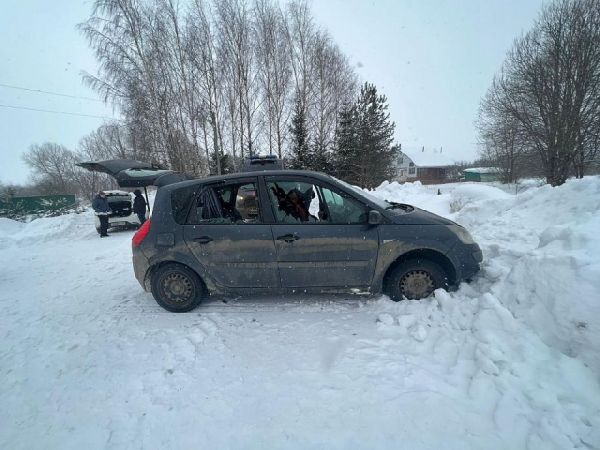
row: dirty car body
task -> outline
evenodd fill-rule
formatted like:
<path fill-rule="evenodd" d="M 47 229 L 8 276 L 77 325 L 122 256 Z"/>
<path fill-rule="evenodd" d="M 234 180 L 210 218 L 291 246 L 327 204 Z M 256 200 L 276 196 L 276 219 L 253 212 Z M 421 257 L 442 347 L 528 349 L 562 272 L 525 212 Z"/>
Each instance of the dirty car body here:
<path fill-rule="evenodd" d="M 133 262 L 136 277 L 144 289 L 152 292 L 160 305 L 172 311 L 190 310 L 200 302 L 198 298 L 191 304 L 186 303 L 185 296 L 214 292 L 229 295 L 264 293 L 305 292 L 315 293 L 336 292 L 375 293 L 389 290 L 391 298 L 423 298 L 439 287 L 450 288 L 471 277 L 478 271 L 482 256 L 480 249 L 464 228 L 451 221 L 412 206 L 383 201 L 332 177 L 317 172 L 284 170 L 244 173 L 180 182 L 162 187 L 157 192 L 151 221 L 134 237 Z"/>

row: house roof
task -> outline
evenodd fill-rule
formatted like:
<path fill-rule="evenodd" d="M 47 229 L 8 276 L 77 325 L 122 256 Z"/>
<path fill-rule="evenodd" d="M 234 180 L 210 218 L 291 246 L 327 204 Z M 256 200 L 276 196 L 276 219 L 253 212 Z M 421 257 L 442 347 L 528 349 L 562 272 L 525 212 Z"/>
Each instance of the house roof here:
<path fill-rule="evenodd" d="M 493 174 L 497 174 L 502 172 L 499 168 L 491 167 L 476 167 L 474 168 L 468 168 L 463 170 L 463 172 L 475 173 L 488 174 L 492 173 Z"/>
<path fill-rule="evenodd" d="M 412 149 L 403 149 L 402 153 L 412 160 L 413 163 L 418 167 L 446 167 L 454 165 L 454 161 L 440 150 L 434 149 Z"/>

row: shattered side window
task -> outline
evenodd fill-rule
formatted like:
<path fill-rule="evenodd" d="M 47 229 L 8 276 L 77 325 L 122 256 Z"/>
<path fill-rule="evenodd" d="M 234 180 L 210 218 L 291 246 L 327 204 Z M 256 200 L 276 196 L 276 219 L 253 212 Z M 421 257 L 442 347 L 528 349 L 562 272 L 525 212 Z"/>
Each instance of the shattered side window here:
<path fill-rule="evenodd" d="M 199 185 L 195 185 L 175 190 L 171 193 L 171 204 L 173 216 L 176 223 L 181 224 L 185 224 L 187 215 L 193 199 L 198 191 L 203 186 Z"/>
<path fill-rule="evenodd" d="M 267 186 L 272 206 L 277 222 L 282 223 L 323 223 L 327 222 L 327 215 L 324 202 L 317 186 L 311 183 L 302 181 L 289 181 L 272 181 L 267 183 Z"/>
<path fill-rule="evenodd" d="M 256 183 L 234 183 L 221 186 L 217 186 L 207 187 L 196 196 L 187 219 L 187 224 L 234 224 L 238 225 L 247 224 L 255 224 L 260 223 L 259 210 Z"/>

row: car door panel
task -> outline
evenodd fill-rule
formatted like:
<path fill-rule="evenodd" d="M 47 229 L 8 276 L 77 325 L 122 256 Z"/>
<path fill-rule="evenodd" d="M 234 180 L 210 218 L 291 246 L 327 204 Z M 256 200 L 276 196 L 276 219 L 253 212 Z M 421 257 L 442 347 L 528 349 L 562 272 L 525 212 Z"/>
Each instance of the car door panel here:
<path fill-rule="evenodd" d="M 343 224 L 330 222 L 331 214 L 324 199 L 323 188 L 331 189 L 332 187 L 307 177 L 282 176 L 280 177 L 265 177 L 265 183 L 275 222 L 272 227 L 277 256 L 281 286 L 285 288 L 344 287 L 365 287 L 371 284 L 377 259 L 379 241 L 377 228 L 364 223 Z"/>
<path fill-rule="evenodd" d="M 201 224 L 199 225 L 185 225 L 184 230 L 184 238 L 188 246 L 198 260 L 211 274 L 215 282 L 223 286 L 235 288 L 251 287 L 256 288 L 277 288 L 279 284 L 279 278 L 277 268 L 276 251 L 270 226 L 261 224 L 228 225 L 224 224 Z"/>
<path fill-rule="evenodd" d="M 378 235 L 377 228 L 366 225 L 324 225 L 312 224 L 298 225 L 276 224 L 272 226 L 282 287 L 289 288 L 316 287 L 352 287 L 367 286 L 371 283 L 377 257 L 378 245 Z M 290 241 L 278 238 L 287 235 L 295 235 L 297 239 Z"/>
<path fill-rule="evenodd" d="M 280 284 L 275 247 L 270 224 L 264 224 L 260 214 L 257 177 L 236 179 L 230 182 L 209 185 L 196 195 L 195 204 L 188 213 L 187 223 L 184 227 L 184 238 L 187 245 L 199 261 L 211 275 L 215 282 L 222 286 L 230 288 L 278 288 Z"/>

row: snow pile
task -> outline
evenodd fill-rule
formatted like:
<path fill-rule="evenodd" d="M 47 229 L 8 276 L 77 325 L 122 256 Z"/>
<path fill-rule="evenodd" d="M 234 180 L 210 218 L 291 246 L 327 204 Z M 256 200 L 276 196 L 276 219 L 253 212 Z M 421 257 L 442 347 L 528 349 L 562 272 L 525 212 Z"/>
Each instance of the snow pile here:
<path fill-rule="evenodd" d="M 11 244 L 13 240 L 12 237 L 21 231 L 25 224 L 21 222 L 6 218 L 0 216 L 0 249 Z"/>
<path fill-rule="evenodd" d="M 35 219 L 28 223 L 24 223 L 9 219 L 3 218 L 0 219 L 0 249 L 4 248 L 11 245 L 18 245 L 23 246 L 34 245 L 57 239 L 87 239 L 96 234 L 94 222 L 93 211 L 87 211 L 82 213 L 71 213 L 59 216 Z"/>
<path fill-rule="evenodd" d="M 9 236 L 18 232 L 26 225 L 21 222 L 6 218 L 0 216 L 0 236 L 4 237 Z"/>
<path fill-rule="evenodd" d="M 545 344 L 532 330 L 522 326 L 509 310 L 493 294 L 482 294 L 465 286 L 459 293 L 451 294 L 441 290 L 437 291 L 435 299 L 394 303 L 382 300 L 377 306 L 382 312 L 378 315 L 377 324 L 384 339 L 394 340 L 393 349 L 402 354 L 404 364 L 414 368 L 402 377 L 406 390 L 419 392 L 431 390 L 433 385 L 437 394 L 473 404 L 468 408 L 480 418 L 492 417 L 498 428 L 510 432 L 510 436 L 497 436 L 491 429 L 474 448 L 577 448 L 583 443 L 590 445 L 600 444 L 600 418 L 597 414 L 600 403 L 600 391 L 596 374 L 578 361 L 563 355 Z M 421 366 L 424 354 L 429 355 L 426 370 Z M 471 431 L 478 427 L 470 423 L 462 426 Z"/>
<path fill-rule="evenodd" d="M 571 179 L 563 186 L 555 188 L 548 185 L 536 186 L 533 180 L 527 183 L 527 190 L 511 195 L 496 187 L 478 183 L 465 183 L 429 186 L 417 184 L 384 183 L 371 193 L 385 199 L 410 203 L 449 218 L 468 228 L 484 252 L 483 270 L 478 283 L 482 292 L 491 292 L 518 318 L 528 323 L 547 343 L 568 355 L 581 357 L 585 363 L 600 371 L 600 350 L 596 344 L 600 341 L 600 210 L 600 177 L 587 177 L 581 180 Z"/>
<path fill-rule="evenodd" d="M 591 177 L 581 180 L 570 180 L 563 186 L 554 189 L 548 185 L 530 189 L 509 199 L 467 204 L 453 219 L 474 231 L 474 235 L 484 250 L 485 263 L 482 276 L 493 282 L 488 288 L 516 317 L 525 321 L 550 345 L 569 355 L 579 357 L 596 370 L 600 372 L 600 350 L 597 345 L 600 340 L 600 240 L 597 235 L 600 230 L 600 177 Z"/>
<path fill-rule="evenodd" d="M 386 200 L 402 203 L 408 203 L 446 217 L 459 210 L 465 205 L 477 201 L 484 201 L 509 198 L 510 195 L 494 187 L 478 183 L 467 183 L 424 186 L 419 182 L 401 184 L 397 182 L 389 182 L 385 181 L 375 190 L 368 193 Z"/>
<path fill-rule="evenodd" d="M 600 177 L 588 177 L 557 188 L 533 186 L 516 195 L 485 184 L 466 183 L 436 186 L 384 183 L 372 194 L 431 210 L 467 226 L 484 251 L 483 271 L 470 285 L 463 284 L 457 292 L 437 291 L 435 298 L 395 303 L 384 296 L 369 299 L 347 296 L 222 299 L 213 296 L 191 314 L 175 315 L 162 310 L 134 279 L 131 263 L 131 231 L 112 233 L 110 239 L 97 238 L 91 213 L 36 220 L 28 225 L 0 219 L 0 294 L 2 342 L 0 349 L 0 403 L 8 413 L 0 422 L 0 448 L 279 448 L 283 449 L 412 448 L 559 449 L 600 448 L 599 320 L 600 286 Z"/>

